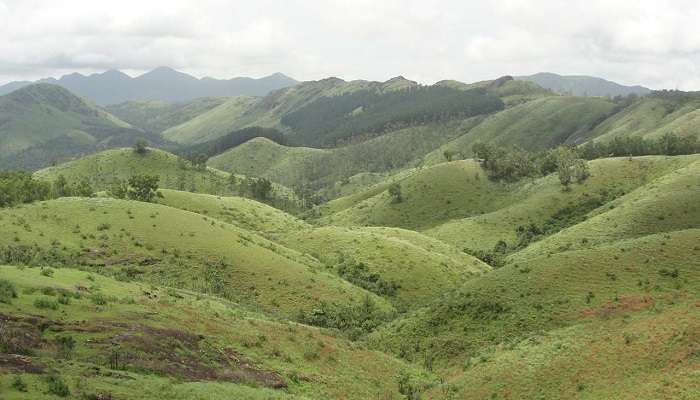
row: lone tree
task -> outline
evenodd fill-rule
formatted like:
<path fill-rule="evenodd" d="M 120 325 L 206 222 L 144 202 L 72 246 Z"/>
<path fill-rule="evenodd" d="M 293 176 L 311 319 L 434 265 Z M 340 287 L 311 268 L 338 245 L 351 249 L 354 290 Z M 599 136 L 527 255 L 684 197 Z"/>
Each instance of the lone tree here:
<path fill-rule="evenodd" d="M 144 140 L 142 139 L 138 139 L 134 144 L 133 148 L 135 153 L 139 154 L 140 155 L 146 154 L 148 151 L 148 146 L 147 148 L 148 143 Z"/>
<path fill-rule="evenodd" d="M 135 175 L 130 177 L 128 181 L 127 197 L 130 199 L 145 202 L 153 202 L 155 197 L 163 197 L 158 190 L 159 176 L 141 175 Z"/>
<path fill-rule="evenodd" d="M 401 185 L 398 183 L 394 183 L 389 186 L 388 191 L 388 192 L 391 197 L 393 202 L 396 203 L 401 203 L 403 200 L 401 189 Z"/>
<path fill-rule="evenodd" d="M 456 152 L 448 149 L 443 152 L 444 159 L 449 162 L 453 160 L 453 159 L 456 154 Z"/>

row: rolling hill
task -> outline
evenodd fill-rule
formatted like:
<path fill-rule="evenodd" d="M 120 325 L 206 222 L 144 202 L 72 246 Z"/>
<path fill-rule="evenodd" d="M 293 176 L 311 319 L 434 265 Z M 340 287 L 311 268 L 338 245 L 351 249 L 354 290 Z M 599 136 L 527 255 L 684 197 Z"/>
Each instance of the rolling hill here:
<path fill-rule="evenodd" d="M 163 101 L 130 101 L 114 105 L 110 105 L 105 107 L 107 111 L 130 124 L 148 132 L 159 133 L 173 126 L 179 125 L 225 102 L 228 99 L 224 97 L 206 97 L 180 103 L 174 103 Z"/>
<path fill-rule="evenodd" d="M 309 311 L 319 300 L 357 302 L 370 295 L 381 305 L 383 300 L 328 273 L 313 259 L 269 241 L 254 233 L 206 216 L 162 205 L 103 198 L 64 198 L 16 209 L 0 210 L 2 221 L 0 245 L 3 249 L 4 262 L 47 262 L 58 265 L 83 265 L 87 271 L 109 273 L 124 278 L 139 277 L 155 284 L 186 288 L 204 293 L 215 294 L 263 310 L 293 317 L 302 311 Z"/>
<path fill-rule="evenodd" d="M 235 184 L 231 183 L 230 174 L 213 168 L 197 168 L 187 161 L 175 155 L 162 150 L 151 149 L 145 154 L 138 154 L 130 148 L 118 148 L 104 151 L 69 162 L 37 171 L 34 175 L 39 179 L 51 182 L 55 181 L 60 175 L 73 182 L 86 178 L 96 192 L 107 190 L 118 180 L 125 180 L 135 174 L 155 175 L 159 177 L 159 187 L 167 189 L 184 190 L 195 192 L 222 195 L 246 195 L 241 184 L 245 177 L 238 176 Z M 273 184 L 269 201 L 276 206 L 293 210 L 297 208 L 299 200 L 291 190 L 278 184 Z"/>
<path fill-rule="evenodd" d="M 263 314 L 252 312 L 226 300 L 189 291 L 135 282 L 118 281 L 110 277 L 69 268 L 49 269 L 0 266 L 0 283 L 16 292 L 16 298 L 3 298 L 0 304 L 3 332 L 0 342 L 4 349 L 0 357 L 0 382 L 6 399 L 107 398 L 149 399 L 158 398 L 179 399 L 244 399 L 248 400 L 338 398 L 357 399 L 401 396 L 398 391 L 399 371 L 429 378 L 421 369 L 376 351 L 371 351 L 346 340 L 305 325 L 278 321 Z"/>
<path fill-rule="evenodd" d="M 289 247 L 315 257 L 353 282 L 385 297 L 401 310 L 413 309 L 428 302 L 440 293 L 491 269 L 488 265 L 444 243 L 412 231 L 384 228 L 354 228 L 322 227 L 311 230 L 291 231 L 281 237 L 280 241 Z M 378 286 L 371 274 L 376 274 L 378 278 L 386 286 Z"/>
<path fill-rule="evenodd" d="M 89 99 L 100 105 L 116 104 L 131 101 L 160 101 L 181 102 L 203 97 L 225 97 L 245 95 L 250 96 L 263 96 L 274 90 L 295 85 L 297 81 L 280 73 L 257 79 L 243 77 L 224 80 L 207 77 L 199 79 L 168 67 L 160 67 L 136 77 L 132 77 L 118 70 L 112 70 L 87 76 L 77 73 L 66 75 L 58 79 L 48 78 L 37 81 L 36 83 L 46 83 L 58 85 Z M 21 87 L 31 84 L 31 82 L 13 82 L 0 87 L 0 94 L 6 94 Z"/>
<path fill-rule="evenodd" d="M 138 138 L 146 135 L 125 122 L 115 117 L 85 100 L 58 86 L 46 84 L 38 84 L 25 87 L 0 98 L 0 166 L 18 168 L 34 169 L 102 148 L 131 144 Z M 157 143 L 162 141 L 155 137 Z"/>

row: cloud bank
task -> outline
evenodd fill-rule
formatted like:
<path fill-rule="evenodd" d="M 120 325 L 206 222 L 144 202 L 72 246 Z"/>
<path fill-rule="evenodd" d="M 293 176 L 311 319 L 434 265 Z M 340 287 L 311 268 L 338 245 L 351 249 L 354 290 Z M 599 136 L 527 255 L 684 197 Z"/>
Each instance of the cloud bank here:
<path fill-rule="evenodd" d="M 539 0 L 497 0 L 489 2 L 461 0 L 415 0 L 237 1 L 211 0 L 183 1 L 92 1 L 0 0 L 0 82 L 60 75 L 76 71 L 86 73 L 115 68 L 134 74 L 165 65 L 199 76 L 229 77 L 238 76 L 258 77 L 280 71 L 303 81 L 331 76 L 383 80 L 399 74 L 428 84 L 441 79 L 476 81 L 511 74 L 523 75 L 543 71 L 595 75 L 628 84 L 642 84 L 650 87 L 700 90 L 700 38 L 696 25 L 700 17 L 700 2 L 679 0 L 668 2 L 637 0 Z"/>

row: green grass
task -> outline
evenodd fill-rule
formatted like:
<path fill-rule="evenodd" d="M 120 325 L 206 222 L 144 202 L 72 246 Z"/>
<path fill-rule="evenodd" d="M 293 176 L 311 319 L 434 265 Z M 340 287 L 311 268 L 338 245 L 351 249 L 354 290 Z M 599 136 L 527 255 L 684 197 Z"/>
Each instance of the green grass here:
<path fill-rule="evenodd" d="M 162 136 L 167 139 L 178 143 L 189 144 L 205 142 L 217 138 L 235 130 L 251 125 L 246 122 L 250 119 L 245 115 L 250 109 L 259 99 L 252 97 L 246 97 L 242 96 L 232 98 L 224 103 L 194 117 L 181 124 L 172 127 L 162 132 Z"/>
<path fill-rule="evenodd" d="M 309 227 L 307 223 L 293 216 L 275 208 L 253 200 L 239 197 L 226 197 L 163 189 L 162 192 L 164 197 L 159 200 L 159 204 L 194 212 L 229 223 L 241 228 L 269 237 L 275 237 L 288 232 L 303 230 Z"/>
<path fill-rule="evenodd" d="M 596 210 L 587 220 L 560 232 L 532 245 L 513 256 L 513 261 L 566 250 L 590 248 L 616 240 L 636 238 L 648 235 L 700 227 L 700 162 L 696 156 L 674 158 L 679 161 L 684 160 L 686 165 L 655 179 L 622 197 Z"/>
<path fill-rule="evenodd" d="M 368 189 L 365 193 L 353 195 L 350 199 L 339 199 L 328 204 L 327 209 L 331 211 L 340 210 L 330 214 L 325 214 L 321 219 L 322 223 L 330 225 L 359 225 L 400 227 L 418 230 L 427 229 L 456 218 L 462 218 L 481 214 L 498 209 L 500 205 L 508 200 L 508 194 L 523 183 L 511 184 L 494 183 L 490 180 L 477 162 L 470 160 L 460 160 L 419 169 L 393 180 L 400 184 L 403 200 L 397 203 L 391 198 L 386 190 L 387 184 L 377 185 Z"/>
<path fill-rule="evenodd" d="M 318 329 L 292 323 L 275 321 L 263 315 L 246 311 L 227 301 L 187 291 L 136 283 L 120 282 L 110 278 L 69 268 L 57 268 L 52 278 L 41 275 L 39 269 L 0 266 L 0 276 L 18 287 L 19 295 L 12 305 L 0 304 L 0 313 L 11 318 L 4 321 L 3 346 L 12 346 L 3 356 L 3 360 L 24 360 L 20 363 L 3 362 L 0 366 L 0 383 L 5 399 L 57 399 L 47 393 L 47 376 L 51 372 L 67 384 L 71 398 L 111 394 L 113 398 L 146 399 L 265 399 L 340 398 L 355 399 L 378 398 L 399 398 L 396 371 L 404 370 L 422 374 L 419 369 L 386 355 L 329 335 Z M 71 296 L 71 301 L 55 310 L 35 308 L 34 301 L 48 293 L 48 289 Z M 26 385 L 26 393 L 10 387 L 18 375 Z M 98 294 L 110 300 L 105 305 L 97 305 L 89 299 Z M 73 347 L 57 346 L 60 338 L 72 337 Z M 17 352 L 29 354 L 23 358 L 7 355 Z"/>
<path fill-rule="evenodd" d="M 682 136 L 693 136 L 698 137 L 700 130 L 700 111 L 697 107 L 700 103 L 697 99 L 684 100 L 664 98 L 659 96 L 648 96 L 642 98 L 625 109 L 607 119 L 598 126 L 593 133 L 597 140 L 605 141 L 624 136 L 639 136 L 649 139 L 657 139 L 667 133 L 672 133 Z"/>
<path fill-rule="evenodd" d="M 184 103 L 172 103 L 164 101 L 130 101 L 119 104 L 106 106 L 106 109 L 112 114 L 132 125 L 153 133 L 159 133 L 171 127 L 179 125 L 224 103 L 228 99 L 223 97 L 207 97 L 195 99 Z"/>
<path fill-rule="evenodd" d="M 573 327 L 560 329 L 536 335 L 511 345 L 493 348 L 467 359 L 462 368 L 455 368 L 454 377 L 430 392 L 428 397 L 437 399 L 532 398 L 603 399 L 649 399 L 656 398 L 693 399 L 700 390 L 698 348 L 699 317 L 700 309 L 695 305 L 684 303 L 672 305 L 656 306 L 650 311 L 632 312 L 605 318 L 597 318 Z"/>
<path fill-rule="evenodd" d="M 309 310 L 321 300 L 349 302 L 360 302 L 368 293 L 324 271 L 316 260 L 263 238 L 257 234 L 211 217 L 156 204 L 101 198 L 66 198 L 0 211 L 0 247 L 20 249 L 6 258 L 8 262 L 16 259 L 27 262 L 46 262 L 67 265 L 79 264 L 89 271 L 111 274 L 126 279 L 144 279 L 157 284 L 181 287 L 208 293 L 214 293 L 262 310 L 294 317 L 301 310 Z M 34 254 L 16 256 L 21 249 Z M 385 303 L 377 296 L 373 296 L 380 306 Z"/>
<path fill-rule="evenodd" d="M 87 178 L 95 191 L 107 190 L 111 184 L 118 180 L 125 180 L 135 174 L 155 175 L 159 177 L 159 187 L 166 189 L 223 195 L 238 195 L 238 190 L 229 184 L 229 173 L 212 168 L 201 169 L 192 167 L 190 163 L 166 151 L 151 148 L 146 154 L 138 154 L 129 148 L 121 148 L 104 151 L 53 167 L 46 168 L 35 173 L 35 177 L 43 180 L 54 181 L 62 174 L 67 180 L 74 182 Z M 292 190 L 274 183 L 271 203 L 282 208 L 293 210 L 298 208 L 298 200 Z M 244 179 L 243 175 L 237 178 Z"/>
<path fill-rule="evenodd" d="M 139 133 L 133 127 L 83 99 L 58 86 L 46 84 L 37 84 L 28 86 L 6 95 L 0 97 L 0 118 L 3 122 L 0 132 L 0 165 L 20 167 L 32 167 L 49 164 L 52 160 L 61 159 L 75 155 L 101 143 L 109 143 L 113 138 L 122 136 L 133 137 Z M 44 160 L 31 160 L 21 155 L 32 150 L 39 152 L 34 155 Z"/>
<path fill-rule="evenodd" d="M 648 157 L 602 159 L 589 162 L 591 176 L 582 184 L 571 185 L 571 191 L 563 191 L 556 174 L 534 180 L 523 185 L 507 195 L 509 199 L 506 205 L 494 211 L 461 219 L 452 220 L 426 231 L 426 234 L 463 248 L 479 250 L 491 250 L 500 239 L 507 242 L 511 247 L 517 245 L 519 239 L 516 233 L 516 227 L 534 224 L 541 228 L 547 223 L 559 223 L 562 228 L 581 222 L 589 212 L 608 202 L 652 181 L 657 178 L 681 168 L 697 160 L 697 156 L 679 157 L 663 157 L 652 156 Z M 558 217 L 561 222 L 552 220 Z"/>
<path fill-rule="evenodd" d="M 626 314 L 679 302 L 692 304 L 698 301 L 698 281 L 700 242 L 700 229 L 687 229 L 671 233 L 645 236 L 637 239 L 622 240 L 583 250 L 575 250 L 530 258 L 511 263 L 491 273 L 471 280 L 457 290 L 448 293 L 426 308 L 391 323 L 388 327 L 373 334 L 371 342 L 378 348 L 418 361 L 433 357 L 440 365 L 454 365 L 493 346 L 517 343 L 532 335 L 589 321 L 591 315 L 605 317 L 609 314 Z"/>
<path fill-rule="evenodd" d="M 412 231 L 388 228 L 357 228 L 324 227 L 315 229 L 289 233 L 280 239 L 287 246 L 312 255 L 328 265 L 331 270 L 343 262 L 366 264 L 370 273 L 377 273 L 384 281 L 396 283 L 400 285 L 396 293 L 385 297 L 400 309 L 413 309 L 428 302 L 448 289 L 490 270 L 489 266 L 474 258 L 444 243 Z"/>
<path fill-rule="evenodd" d="M 480 141 L 493 143 L 500 146 L 512 147 L 516 146 L 533 152 L 562 144 L 580 144 L 592 136 L 591 131 L 600 120 L 605 118 L 615 111 L 617 105 L 604 99 L 554 96 L 537 99 L 521 104 L 492 115 L 463 135 L 424 157 L 427 164 L 433 164 L 444 160 L 442 154 L 446 149 L 469 156 L 472 154 L 471 148 L 473 144 Z"/>

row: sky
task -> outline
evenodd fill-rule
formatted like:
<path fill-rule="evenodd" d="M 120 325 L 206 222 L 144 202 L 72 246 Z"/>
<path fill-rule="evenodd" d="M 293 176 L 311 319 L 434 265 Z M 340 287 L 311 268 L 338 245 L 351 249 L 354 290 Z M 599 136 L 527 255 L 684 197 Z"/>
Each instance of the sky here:
<path fill-rule="evenodd" d="M 278 71 L 303 81 L 335 76 L 346 79 L 384 80 L 399 75 L 427 84 L 447 78 L 471 82 L 507 75 L 526 75 L 542 71 L 599 76 L 625 84 L 640 84 L 656 89 L 700 90 L 700 1 L 654 1 L 641 0 L 441 0 L 305 0 L 253 0 L 139 1 L 0 0 L 0 84 L 15 80 L 30 80 L 74 72 L 89 73 L 119 68 L 133 76 L 160 66 L 168 66 L 199 77 L 231 78 L 237 76 L 261 77 Z"/>

